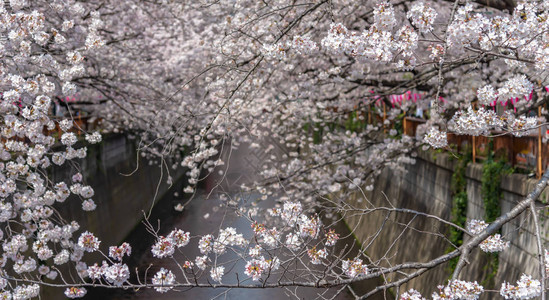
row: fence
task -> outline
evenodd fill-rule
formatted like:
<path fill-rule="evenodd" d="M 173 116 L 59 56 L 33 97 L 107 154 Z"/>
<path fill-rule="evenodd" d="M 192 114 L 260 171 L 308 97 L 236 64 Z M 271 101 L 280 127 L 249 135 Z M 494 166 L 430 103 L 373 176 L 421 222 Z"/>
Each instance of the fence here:
<path fill-rule="evenodd" d="M 101 119 L 88 116 L 82 116 L 82 112 L 78 112 L 76 116 L 73 117 L 73 127 L 68 131 L 76 133 L 79 136 L 86 132 L 90 133 L 98 128 L 101 121 Z M 56 122 L 56 127 L 55 131 L 58 132 L 59 136 L 63 133 Z"/>
<path fill-rule="evenodd" d="M 542 133 L 544 129 L 540 127 L 536 134 L 520 137 L 516 137 L 510 134 L 500 135 L 503 132 L 493 132 L 494 137 L 459 135 L 448 133 L 448 144 L 456 147 L 457 151 L 463 153 L 463 149 L 470 148 L 472 151 L 473 161 L 482 160 L 487 157 L 489 149 L 489 142 L 492 141 L 494 153 L 505 158 L 513 167 L 527 170 L 531 170 L 535 169 L 537 176 L 540 177 L 548 163 L 549 145 L 542 142 Z M 406 116 L 403 120 L 403 125 L 404 133 L 410 136 L 416 136 L 418 126 L 425 123 L 425 120 Z"/>

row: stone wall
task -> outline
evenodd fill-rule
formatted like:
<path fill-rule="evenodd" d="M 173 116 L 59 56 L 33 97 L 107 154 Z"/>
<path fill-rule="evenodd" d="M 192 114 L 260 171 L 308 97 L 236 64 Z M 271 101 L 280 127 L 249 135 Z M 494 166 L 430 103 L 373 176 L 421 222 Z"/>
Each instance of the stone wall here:
<path fill-rule="evenodd" d="M 388 214 L 387 211 L 380 210 L 363 214 L 347 214 L 345 218 L 350 228 L 355 230 L 356 237 L 363 245 L 365 252 L 376 262 L 388 267 L 390 262 L 426 262 L 447 252 L 450 245 L 444 236 L 448 234 L 448 228 L 437 221 L 412 214 L 394 213 Z M 450 220 L 452 201 L 450 185 L 454 168 L 457 161 L 446 154 L 434 154 L 430 152 L 421 152 L 415 165 L 408 166 L 406 174 L 396 174 L 386 168 L 376 181 L 373 192 L 357 192 L 348 201 L 357 207 L 364 208 L 374 206 L 407 208 L 434 215 Z M 483 283 L 498 290 L 503 281 L 516 281 L 522 273 L 533 274 L 536 278 L 538 267 L 536 257 L 537 247 L 533 233 L 533 225 L 529 220 L 528 215 L 524 214 L 503 227 L 502 233 L 511 243 L 511 247 L 499 255 L 499 269 L 494 279 Z M 505 177 L 502 181 L 503 197 L 500 202 L 502 213 L 508 211 L 529 192 L 537 181 L 533 179 L 527 179 L 525 175 L 514 174 Z M 466 172 L 468 201 L 467 218 L 483 219 L 484 207 L 480 192 L 481 186 L 482 164 L 469 164 Z M 444 264 L 420 276 L 404 286 L 401 290 L 415 288 L 427 296 L 437 290 L 437 285 L 445 284 L 450 275 L 448 265 Z M 461 273 L 461 279 L 483 281 L 491 271 L 487 266 L 487 255 L 476 248 L 471 256 L 471 262 Z M 541 218 L 543 228 L 549 228 L 549 220 Z M 546 189 L 539 200 L 546 202 L 548 193 Z"/>

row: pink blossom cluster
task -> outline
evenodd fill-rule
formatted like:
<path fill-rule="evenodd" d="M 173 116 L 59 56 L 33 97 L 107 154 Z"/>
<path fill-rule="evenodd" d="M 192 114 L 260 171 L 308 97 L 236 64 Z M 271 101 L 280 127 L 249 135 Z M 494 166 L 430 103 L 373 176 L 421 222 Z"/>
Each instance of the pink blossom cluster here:
<path fill-rule="evenodd" d="M 270 260 L 266 260 L 263 256 L 259 257 L 260 258 L 250 260 L 246 264 L 244 272 L 246 275 L 252 277 L 252 280 L 256 281 L 260 279 L 262 275 L 266 272 L 274 271 L 278 269 L 280 265 L 280 260 L 276 257 Z"/>
<path fill-rule="evenodd" d="M 430 127 L 429 131 L 424 137 L 424 142 L 432 147 L 436 149 L 439 148 L 444 148 L 448 146 L 447 132 L 443 132 L 438 129 L 434 127 Z"/>
<path fill-rule="evenodd" d="M 485 252 L 500 252 L 508 248 L 510 244 L 510 242 L 503 239 L 500 234 L 495 234 L 491 236 L 490 236 L 482 242 L 479 245 L 480 249 Z"/>
<path fill-rule="evenodd" d="M 454 280 L 449 282 L 449 284 L 445 286 L 438 286 L 440 292 L 436 293 L 436 292 L 432 294 L 433 300 L 452 299 L 464 299 L 471 300 L 478 299 L 480 295 L 484 290 L 484 288 L 476 282 L 471 282 L 459 280 Z"/>
<path fill-rule="evenodd" d="M 172 286 L 175 282 L 175 276 L 171 271 L 164 268 L 161 268 L 154 276 L 152 280 L 152 284 L 156 285 L 155 290 L 158 292 L 163 293 L 168 291 L 172 289 L 171 284 Z"/>
<path fill-rule="evenodd" d="M 88 291 L 84 288 L 78 287 L 69 287 L 71 288 L 67 288 L 64 293 L 66 297 L 73 299 L 77 298 L 81 298 L 85 296 L 87 292 Z"/>
<path fill-rule="evenodd" d="M 125 264 L 120 263 L 116 263 L 109 265 L 105 260 L 100 267 L 96 262 L 93 266 L 88 266 L 86 270 L 86 276 L 82 277 L 88 277 L 93 280 L 96 281 L 103 278 L 110 284 L 117 286 L 122 286 L 130 277 L 130 272 L 128 266 Z"/>
<path fill-rule="evenodd" d="M 345 275 L 351 278 L 367 275 L 369 271 L 368 267 L 364 264 L 363 263 L 362 259 L 356 258 L 352 260 L 347 259 L 342 261 L 342 269 Z"/>
<path fill-rule="evenodd" d="M 507 299 L 529 299 L 537 297 L 541 294 L 541 285 L 539 280 L 535 280 L 530 275 L 522 274 L 520 279 L 517 281 L 517 285 L 515 286 L 507 282 L 503 282 L 500 292 L 501 296 Z"/>
<path fill-rule="evenodd" d="M 412 24 L 418 28 L 420 32 L 424 33 L 433 30 L 433 24 L 438 14 L 437 14 L 436 10 L 431 7 L 425 2 L 415 2 L 411 7 L 406 16 L 411 20 Z"/>
<path fill-rule="evenodd" d="M 328 246 L 334 246 L 339 239 L 340 237 L 341 236 L 337 233 L 336 233 L 334 229 L 329 229 L 327 233 L 326 231 L 326 240 L 325 245 Z"/>
<path fill-rule="evenodd" d="M 491 130 L 501 130 L 505 124 L 503 120 L 497 116 L 495 112 L 491 110 L 487 110 L 482 107 L 475 111 L 470 105 L 466 111 L 459 111 L 454 115 L 449 123 L 449 128 L 457 134 L 474 135 L 472 136 L 489 135 Z"/>
<path fill-rule="evenodd" d="M 88 252 L 93 252 L 98 250 L 99 249 L 99 245 L 101 241 L 91 233 L 87 231 L 83 233 L 79 236 L 78 242 L 78 246 L 82 248 L 84 250 Z"/>
<path fill-rule="evenodd" d="M 504 250 L 510 246 L 510 242 L 503 239 L 500 234 L 495 234 L 490 236 L 480 243 L 479 246 L 483 252 L 500 252 Z M 472 234 L 476 235 L 480 234 L 483 230 L 487 228 L 489 224 L 485 223 L 484 221 L 480 220 L 472 219 L 467 224 L 467 230 L 471 232 Z"/>
<path fill-rule="evenodd" d="M 313 247 L 307 251 L 307 253 L 310 259 L 312 264 L 321 264 L 323 259 L 327 258 L 328 253 L 326 249 L 321 249 L 317 250 L 316 246 Z"/>
<path fill-rule="evenodd" d="M 202 270 L 205 270 L 207 266 L 208 259 L 207 255 L 203 255 L 205 256 L 197 256 L 195 259 L 195 263 L 198 268 Z"/>
<path fill-rule="evenodd" d="M 244 247 L 248 242 L 244 239 L 242 234 L 237 233 L 235 229 L 231 227 L 226 228 L 221 230 L 217 239 L 215 239 L 213 235 L 209 234 L 201 237 L 198 245 L 199 249 L 202 254 L 208 254 L 212 249 L 215 254 L 220 255 L 225 253 L 227 247 L 233 246 L 237 246 Z"/>
<path fill-rule="evenodd" d="M 153 245 L 151 250 L 154 256 L 160 258 L 172 256 L 174 253 L 176 248 L 184 247 L 188 244 L 190 240 L 189 233 L 183 231 L 179 229 L 174 229 L 169 233 L 167 237 L 161 236 L 158 238 L 157 242 Z"/>
<path fill-rule="evenodd" d="M 390 21 L 393 13 L 392 7 L 387 1 L 377 6 L 374 12 L 376 22 L 369 29 L 361 34 L 350 31 L 342 24 L 332 24 L 327 36 L 322 41 L 322 46 L 333 53 L 344 53 L 362 60 L 391 61 L 396 56 L 400 56 L 400 65 L 405 65 L 410 69 L 414 67 L 415 63 L 415 58 L 412 54 L 417 47 L 418 39 L 418 34 L 410 26 L 403 26 L 393 33 L 392 29 L 395 23 Z"/>
<path fill-rule="evenodd" d="M 426 300 L 417 290 L 411 289 L 407 291 L 400 295 L 400 300 Z"/>
<path fill-rule="evenodd" d="M 221 282 L 222 278 L 224 274 L 225 268 L 224 266 L 218 266 L 216 267 L 212 267 L 212 268 L 210 272 L 210 276 L 214 281 Z"/>
<path fill-rule="evenodd" d="M 321 221 L 320 221 L 318 216 L 314 216 L 308 217 L 304 215 L 301 215 L 297 225 L 301 236 L 304 237 L 316 238 L 318 235 L 320 231 L 321 225 Z"/>
<path fill-rule="evenodd" d="M 109 256 L 114 259 L 120 261 L 123 259 L 124 255 L 130 256 L 131 254 L 132 249 L 129 243 L 124 242 L 121 246 L 113 246 L 109 247 Z"/>

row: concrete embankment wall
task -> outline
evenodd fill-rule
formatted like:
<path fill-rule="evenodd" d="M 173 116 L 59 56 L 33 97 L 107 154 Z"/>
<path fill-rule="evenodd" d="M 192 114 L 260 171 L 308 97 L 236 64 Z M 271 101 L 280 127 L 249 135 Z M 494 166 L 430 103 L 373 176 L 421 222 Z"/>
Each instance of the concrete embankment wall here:
<path fill-rule="evenodd" d="M 345 218 L 350 228 L 355 230 L 356 237 L 362 243 L 366 253 L 371 257 L 373 261 L 384 266 L 404 262 L 425 262 L 444 254 L 450 245 L 444 236 L 448 236 L 448 227 L 435 220 L 411 214 L 389 213 L 385 211 L 373 211 L 366 214 L 347 214 Z M 357 192 L 348 201 L 357 207 L 392 207 L 407 208 L 431 214 L 449 221 L 452 207 L 451 178 L 457 161 L 444 154 L 433 155 L 429 152 L 421 152 L 415 164 L 407 167 L 408 173 L 401 175 L 387 169 L 376 180 L 374 190 L 364 194 Z M 502 233 L 506 239 L 511 241 L 511 246 L 499 255 L 499 268 L 492 282 L 494 289 L 499 289 L 503 281 L 515 282 L 523 272 L 538 277 L 537 246 L 535 239 L 533 222 L 526 212 L 522 215 L 503 227 Z M 531 191 L 537 180 L 528 178 L 524 175 L 512 174 L 504 177 L 501 183 L 503 197 L 499 202 L 503 214 L 508 211 Z M 466 173 L 468 202 L 467 211 L 467 219 L 484 219 L 484 204 L 481 195 L 482 164 L 469 164 Z M 437 285 L 445 284 L 450 276 L 448 265 L 444 264 L 427 272 L 402 287 L 401 292 L 414 287 L 426 296 L 437 290 Z M 475 249 L 470 258 L 470 264 L 461 272 L 461 279 L 483 281 L 492 273 L 487 264 L 489 260 L 480 249 Z M 549 229 L 549 219 L 541 217 L 541 226 Z M 540 201 L 547 201 L 547 189 L 539 199 L 538 205 L 542 205 Z M 543 236 L 543 242 L 547 243 L 547 236 Z M 494 294 L 483 296 L 490 298 Z"/>

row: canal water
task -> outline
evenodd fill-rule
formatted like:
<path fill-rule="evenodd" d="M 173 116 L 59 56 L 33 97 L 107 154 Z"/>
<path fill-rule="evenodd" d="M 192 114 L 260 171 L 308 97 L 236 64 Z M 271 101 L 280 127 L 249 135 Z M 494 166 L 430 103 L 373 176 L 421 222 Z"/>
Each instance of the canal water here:
<path fill-rule="evenodd" d="M 245 236 L 251 236 L 250 222 L 245 217 L 240 217 L 227 206 L 226 198 L 230 197 L 240 203 L 249 203 L 255 201 L 259 195 L 255 194 L 242 195 L 229 187 L 237 187 L 253 178 L 253 171 L 249 170 L 248 163 L 241 161 L 246 154 L 240 151 L 230 157 L 231 167 L 226 171 L 225 181 L 231 180 L 218 188 L 228 191 L 224 200 L 214 194 L 208 195 L 203 191 L 185 206 L 183 212 L 178 212 L 174 208 L 177 204 L 185 202 L 177 193 L 181 194 L 185 182 L 181 181 L 176 183 L 164 198 L 160 199 L 152 211 L 150 222 L 156 227 L 160 224 L 158 235 L 167 235 L 174 227 L 191 232 L 191 236 L 210 234 L 216 234 L 220 228 L 233 227 Z M 191 299 L 195 300 L 210 299 L 271 299 L 330 299 L 345 300 L 354 298 L 348 289 L 339 287 L 328 289 L 296 287 L 292 288 L 248 289 L 206 288 L 192 288 L 173 290 L 166 293 L 159 293 L 149 288 L 141 291 L 101 288 L 89 289 L 86 299 L 120 300 L 125 299 Z M 130 260 L 125 260 L 132 270 L 138 269 L 141 278 L 148 267 L 149 274 L 154 274 L 162 267 L 172 270 L 176 276 L 182 276 L 172 259 L 157 259 L 152 256 L 151 247 L 155 240 L 152 235 L 148 233 L 144 224 L 139 224 L 125 240 L 133 246 L 133 252 Z M 358 245 L 343 222 L 336 224 L 335 229 L 343 238 L 338 241 L 339 248 L 335 252 L 345 249 L 348 253 L 348 257 L 353 258 L 359 250 Z M 237 277 L 242 281 L 248 277 L 243 273 L 245 262 L 240 260 L 226 270 L 223 279 L 223 283 L 236 283 Z M 201 256 L 195 242 L 190 244 L 174 254 L 174 259 L 181 263 L 186 260 L 194 261 L 195 256 Z M 353 289 L 364 293 L 374 288 L 379 280 L 372 280 L 353 285 Z M 276 199 L 268 199 L 261 202 L 260 206 L 267 207 L 274 205 Z M 385 298 L 383 294 L 379 293 L 370 298 L 376 300 Z M 223 260 L 230 259 L 230 253 L 222 255 Z M 205 188 L 211 188 L 214 183 L 208 181 Z M 395 298 L 387 293 L 387 298 Z M 209 272 L 203 276 L 209 278 Z"/>

